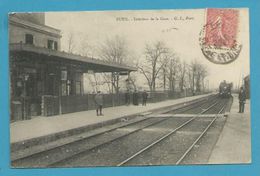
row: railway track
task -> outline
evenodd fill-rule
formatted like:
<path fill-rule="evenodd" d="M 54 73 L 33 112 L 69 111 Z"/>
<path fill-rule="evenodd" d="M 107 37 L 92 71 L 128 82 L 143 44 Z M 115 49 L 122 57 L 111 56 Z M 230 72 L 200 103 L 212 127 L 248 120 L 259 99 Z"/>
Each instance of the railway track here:
<path fill-rule="evenodd" d="M 148 150 L 160 142 L 164 141 L 163 140 L 171 135 L 177 131 L 193 121 L 194 119 L 198 117 L 198 115 L 196 115 L 190 119 L 186 121 L 182 124 L 168 133 L 163 136 L 149 145 L 145 147 L 141 150 L 136 153 L 125 160 L 118 164 L 117 165 L 117 166 L 121 166 L 125 164 L 142 153 Z M 177 164 L 179 164 L 187 154 L 197 142 L 200 138 L 206 131 L 215 120 L 216 120 L 217 116 L 216 116 L 210 124 L 203 132 L 200 136 L 192 145 L 184 154 L 176 163 Z M 199 113 L 200 114 L 202 114 L 206 112 L 211 108 L 215 106 L 218 103 L 216 102 L 206 109 Z M 222 108 L 221 111 L 223 110 Z"/>
<path fill-rule="evenodd" d="M 105 127 L 96 133 L 92 133 L 83 134 L 69 138 L 59 142 L 59 144 L 55 143 L 42 148 L 40 147 L 31 150 L 31 151 L 35 150 L 36 152 L 23 151 L 13 156 L 12 162 L 12 166 L 17 167 L 62 167 L 85 166 L 115 166 L 130 165 L 134 164 L 138 157 L 151 150 L 168 138 L 193 122 L 200 118 L 200 115 L 205 114 L 215 114 L 223 112 L 225 107 L 226 102 L 215 97 L 210 97 L 208 100 L 202 101 L 198 104 L 193 104 L 164 112 L 164 114 L 171 114 L 190 113 L 194 112 L 197 114 L 192 117 L 182 118 L 156 117 L 156 118 L 151 115 L 150 117 L 141 117 L 131 121 Z M 194 146 L 207 131 L 217 118 L 219 116 L 215 115 L 203 132 L 195 142 Z M 181 159 L 177 164 L 181 163 Z M 94 161 L 93 158 L 97 158 Z M 153 130 L 157 128 L 158 130 Z"/>
<path fill-rule="evenodd" d="M 173 134 L 177 132 L 177 131 L 193 121 L 195 119 L 199 117 L 199 115 L 195 116 L 182 124 L 178 127 L 174 129 L 160 138 L 144 148 L 136 153 L 125 160 L 118 164 L 117 165 L 117 166 L 121 166 L 126 164 L 133 159 L 142 153 L 150 149 L 157 144 L 161 142 L 168 137 Z M 175 164 L 177 165 L 181 163 L 182 161 L 191 150 L 194 146 L 201 138 L 207 131 L 214 122 L 218 117 L 216 114 L 215 117 L 213 119 L 202 132 L 199 136 L 192 144 L 184 153 L 177 161 Z M 214 104 L 210 106 L 210 107 L 205 110 L 198 114 L 202 114 L 206 112 L 215 105 L 218 103 L 214 103 Z M 222 112 L 224 108 L 224 105 L 219 112 L 218 113 L 218 114 Z"/>

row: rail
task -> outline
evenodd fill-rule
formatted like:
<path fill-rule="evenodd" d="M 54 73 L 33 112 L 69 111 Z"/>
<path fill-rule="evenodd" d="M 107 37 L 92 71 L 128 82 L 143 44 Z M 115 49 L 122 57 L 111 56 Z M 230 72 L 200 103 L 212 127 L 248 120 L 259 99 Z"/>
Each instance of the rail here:
<path fill-rule="evenodd" d="M 178 127 L 171 131 L 154 142 L 150 144 L 142 149 L 125 160 L 121 162 L 118 164 L 117 165 L 117 166 L 121 166 L 123 165 L 134 158 L 139 155 L 145 151 L 149 149 L 163 140 L 183 127 L 188 124 L 196 118 L 201 114 L 205 113 L 206 112 L 217 104 L 219 102 L 216 102 L 210 106 L 206 109 L 201 112 L 192 118 L 188 120 Z"/>

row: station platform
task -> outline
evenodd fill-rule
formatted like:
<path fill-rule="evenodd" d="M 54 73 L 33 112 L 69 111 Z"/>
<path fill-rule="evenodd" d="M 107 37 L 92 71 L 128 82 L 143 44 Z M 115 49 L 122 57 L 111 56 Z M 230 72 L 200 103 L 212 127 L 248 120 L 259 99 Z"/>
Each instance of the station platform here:
<path fill-rule="evenodd" d="M 96 116 L 96 111 L 94 110 L 84 111 L 73 113 L 59 115 L 46 117 L 37 117 L 29 120 L 21 121 L 14 122 L 10 124 L 10 140 L 11 144 L 17 143 L 50 135 L 54 135 L 61 132 L 68 131 L 79 128 L 93 125 L 100 123 L 103 125 L 109 124 L 113 120 L 122 118 L 137 114 L 145 113 L 151 110 L 165 107 L 179 104 L 194 100 L 205 97 L 211 94 L 205 94 L 201 95 L 171 100 L 164 101 L 155 103 L 149 103 L 145 106 L 140 105 L 138 106 L 128 105 L 130 106 L 121 106 L 105 108 L 104 107 L 103 112 L 104 116 Z"/>
<path fill-rule="evenodd" d="M 250 121 L 251 123 L 250 114 L 250 100 L 246 100 L 245 109 L 245 113 L 239 113 L 239 106 L 238 95 L 234 93 L 233 98 L 233 103 L 230 112 L 228 116 L 224 127 L 214 148 L 208 161 L 208 164 L 232 164 L 247 163 L 251 163 L 251 128 Z"/>

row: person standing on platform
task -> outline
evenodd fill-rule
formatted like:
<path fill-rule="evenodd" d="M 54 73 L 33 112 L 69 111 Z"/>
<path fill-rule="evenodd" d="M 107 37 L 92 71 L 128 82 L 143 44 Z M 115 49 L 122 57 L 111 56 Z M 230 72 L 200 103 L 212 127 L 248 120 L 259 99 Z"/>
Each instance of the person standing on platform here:
<path fill-rule="evenodd" d="M 96 106 L 96 112 L 97 116 L 103 116 L 102 112 L 103 102 L 103 94 L 102 96 L 101 91 L 98 91 L 94 98 Z"/>
<path fill-rule="evenodd" d="M 145 106 L 146 106 L 147 98 L 148 98 L 148 94 L 145 89 L 142 94 L 142 98 L 143 100 L 142 105 Z"/>
<path fill-rule="evenodd" d="M 246 95 L 245 91 L 243 87 L 240 88 L 238 99 L 239 97 L 239 113 L 244 113 L 244 108 L 246 99 Z"/>
<path fill-rule="evenodd" d="M 128 89 L 126 93 L 125 92 L 125 97 L 126 105 L 130 105 L 130 91 Z"/>

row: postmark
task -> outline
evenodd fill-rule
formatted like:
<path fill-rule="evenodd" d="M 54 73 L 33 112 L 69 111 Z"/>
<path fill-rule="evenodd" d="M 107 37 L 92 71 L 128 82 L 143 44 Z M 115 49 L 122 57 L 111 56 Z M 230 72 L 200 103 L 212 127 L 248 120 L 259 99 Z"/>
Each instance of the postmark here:
<path fill-rule="evenodd" d="M 238 40 L 237 41 L 238 36 L 239 16 L 239 11 L 234 9 L 206 9 L 206 23 L 200 33 L 199 42 L 200 42 L 201 50 L 204 56 L 210 61 L 216 64 L 227 64 L 232 62 L 236 60 L 241 52 L 242 46 Z"/>

